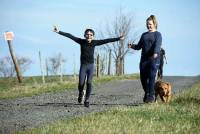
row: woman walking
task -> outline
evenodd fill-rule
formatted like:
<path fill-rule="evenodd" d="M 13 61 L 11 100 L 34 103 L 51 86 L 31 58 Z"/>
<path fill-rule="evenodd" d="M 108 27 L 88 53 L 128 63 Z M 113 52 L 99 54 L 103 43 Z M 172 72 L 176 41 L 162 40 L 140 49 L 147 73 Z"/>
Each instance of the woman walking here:
<path fill-rule="evenodd" d="M 162 42 L 162 38 L 161 33 L 157 31 L 157 25 L 156 17 L 153 15 L 149 16 L 146 21 L 146 26 L 148 30 L 148 31 L 143 33 L 137 45 L 129 43 L 128 46 L 130 48 L 135 49 L 133 50 L 138 50 L 142 49 L 140 63 L 140 77 L 141 83 L 145 93 L 144 96 L 143 101 L 147 103 L 151 103 L 155 102 L 155 93 L 154 86 L 156 74 L 160 63 L 160 51 Z"/>

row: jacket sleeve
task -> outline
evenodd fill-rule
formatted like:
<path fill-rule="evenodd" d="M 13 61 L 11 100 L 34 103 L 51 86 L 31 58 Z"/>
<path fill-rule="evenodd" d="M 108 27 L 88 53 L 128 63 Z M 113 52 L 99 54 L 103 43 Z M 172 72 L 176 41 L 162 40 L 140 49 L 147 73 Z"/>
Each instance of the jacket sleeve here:
<path fill-rule="evenodd" d="M 100 40 L 95 40 L 95 46 L 103 45 L 104 44 L 112 42 L 119 41 L 120 39 L 120 37 L 116 38 L 111 38 Z"/>
<path fill-rule="evenodd" d="M 135 50 L 140 50 L 142 48 L 143 40 L 143 33 L 142 35 L 138 43 L 139 44 L 135 44 L 130 47 Z"/>
<path fill-rule="evenodd" d="M 77 43 L 80 44 L 82 39 L 74 36 L 72 34 L 63 32 L 61 31 L 59 31 L 58 34 L 62 35 L 71 39 Z"/>
<path fill-rule="evenodd" d="M 159 32 L 157 32 L 156 35 L 156 39 L 155 43 L 154 54 L 156 53 L 159 54 L 161 49 L 162 39 L 161 33 Z"/>

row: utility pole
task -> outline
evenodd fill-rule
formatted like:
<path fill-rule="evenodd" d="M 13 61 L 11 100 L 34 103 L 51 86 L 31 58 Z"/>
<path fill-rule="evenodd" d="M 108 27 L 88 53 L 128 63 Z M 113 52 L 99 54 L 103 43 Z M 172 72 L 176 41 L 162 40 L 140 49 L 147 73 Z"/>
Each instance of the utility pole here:
<path fill-rule="evenodd" d="M 21 74 L 20 68 L 18 64 L 17 59 L 13 50 L 12 45 L 12 41 L 14 37 L 14 33 L 12 32 L 5 32 L 4 35 L 5 39 L 8 43 L 10 53 L 13 61 L 17 76 L 19 83 L 22 83 L 22 80 L 23 78 Z"/>

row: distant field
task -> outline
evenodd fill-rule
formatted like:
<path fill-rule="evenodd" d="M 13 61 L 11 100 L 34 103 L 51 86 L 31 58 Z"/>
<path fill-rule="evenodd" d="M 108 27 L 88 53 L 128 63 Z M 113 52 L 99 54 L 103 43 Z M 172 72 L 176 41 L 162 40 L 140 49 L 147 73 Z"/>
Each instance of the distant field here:
<path fill-rule="evenodd" d="M 50 76 L 45 78 L 45 84 L 42 83 L 42 77 L 36 76 L 32 77 L 26 77 L 24 78 L 23 83 L 19 84 L 16 78 L 0 78 L 0 99 L 14 98 L 21 97 L 36 95 L 43 93 L 50 92 L 56 92 L 69 89 L 75 89 L 77 88 L 78 80 L 78 76 L 75 77 L 71 76 L 63 76 L 63 82 L 60 81 L 60 77 L 58 76 Z M 102 76 L 98 78 L 94 77 L 94 85 L 96 84 L 103 83 L 115 80 L 130 79 L 138 79 L 140 75 L 136 74 L 131 74 L 133 75 L 115 76 Z"/>

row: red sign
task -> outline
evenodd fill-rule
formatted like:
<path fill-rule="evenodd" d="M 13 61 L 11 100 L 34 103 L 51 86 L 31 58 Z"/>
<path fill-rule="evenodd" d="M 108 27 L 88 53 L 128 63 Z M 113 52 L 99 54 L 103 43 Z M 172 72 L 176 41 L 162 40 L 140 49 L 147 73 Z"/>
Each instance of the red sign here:
<path fill-rule="evenodd" d="M 13 40 L 14 36 L 14 33 L 12 32 L 5 32 L 4 35 L 5 40 Z"/>

